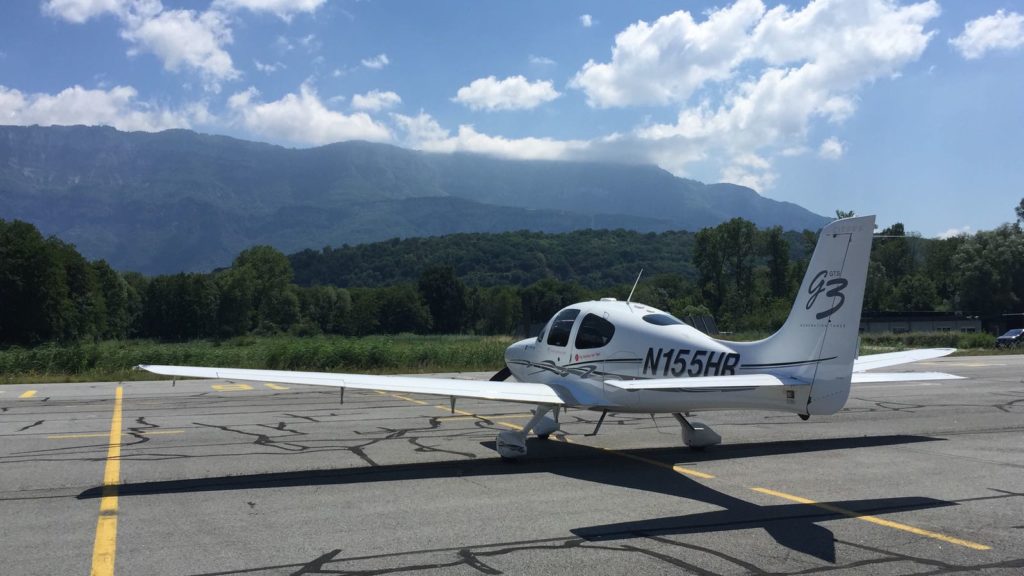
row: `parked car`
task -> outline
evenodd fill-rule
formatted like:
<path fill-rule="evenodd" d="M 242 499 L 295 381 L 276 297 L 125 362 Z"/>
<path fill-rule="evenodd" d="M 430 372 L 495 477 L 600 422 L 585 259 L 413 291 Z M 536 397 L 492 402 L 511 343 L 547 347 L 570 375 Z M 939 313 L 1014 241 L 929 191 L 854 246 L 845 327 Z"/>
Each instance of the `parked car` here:
<path fill-rule="evenodd" d="M 1024 342 L 1024 329 L 1016 328 L 1018 329 L 1011 329 L 1001 336 L 998 337 L 996 341 L 996 347 L 999 348 L 1003 347 L 1008 348 L 1015 347 Z"/>

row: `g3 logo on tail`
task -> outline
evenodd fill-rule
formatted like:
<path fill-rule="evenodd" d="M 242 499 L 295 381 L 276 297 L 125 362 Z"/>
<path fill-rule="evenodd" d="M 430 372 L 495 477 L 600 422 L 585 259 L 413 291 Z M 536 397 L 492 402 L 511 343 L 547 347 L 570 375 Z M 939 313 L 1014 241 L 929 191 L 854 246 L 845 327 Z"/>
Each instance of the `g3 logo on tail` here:
<path fill-rule="evenodd" d="M 810 295 L 805 308 L 809 311 L 819 296 L 824 292 L 826 298 L 839 298 L 838 302 L 831 308 L 822 312 L 816 313 L 816 318 L 820 320 L 829 316 L 841 308 L 845 302 L 845 295 L 841 292 L 849 285 L 847 280 L 839 276 L 840 271 L 832 271 L 822 270 L 814 276 L 809 286 L 808 292 Z"/>

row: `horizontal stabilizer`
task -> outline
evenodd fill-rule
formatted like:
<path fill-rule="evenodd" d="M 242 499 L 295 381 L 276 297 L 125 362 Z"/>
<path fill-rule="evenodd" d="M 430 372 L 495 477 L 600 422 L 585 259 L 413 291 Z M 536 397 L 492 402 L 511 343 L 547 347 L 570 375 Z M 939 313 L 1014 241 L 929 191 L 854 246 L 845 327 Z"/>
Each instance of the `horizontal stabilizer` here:
<path fill-rule="evenodd" d="M 949 380 L 964 379 L 963 377 L 945 373 L 935 372 L 912 372 L 890 373 L 881 373 L 870 372 L 866 373 L 854 373 L 852 376 L 852 384 L 886 382 L 917 381 L 942 380 Z"/>
<path fill-rule="evenodd" d="M 956 348 L 936 348 L 932 349 L 921 349 L 861 356 L 854 361 L 853 371 L 857 372 L 920 361 L 943 357 L 955 352 Z"/>
<path fill-rule="evenodd" d="M 527 383 L 399 376 L 366 375 L 226 368 L 179 366 L 141 365 L 137 368 L 161 375 L 202 378 L 212 378 L 256 382 L 284 383 L 384 391 L 470 398 L 538 404 L 561 405 L 566 403 L 553 387 L 539 383 Z"/>

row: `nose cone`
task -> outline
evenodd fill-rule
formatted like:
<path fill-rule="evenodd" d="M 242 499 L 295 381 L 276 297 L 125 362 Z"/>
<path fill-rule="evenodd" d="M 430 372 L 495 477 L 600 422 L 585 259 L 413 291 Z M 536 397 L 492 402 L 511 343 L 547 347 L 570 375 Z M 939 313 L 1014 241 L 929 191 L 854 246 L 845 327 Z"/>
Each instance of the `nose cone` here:
<path fill-rule="evenodd" d="M 507 347 L 504 356 L 506 366 L 510 369 L 515 377 L 521 380 L 520 374 L 525 362 L 528 362 L 536 345 L 536 338 L 532 338 L 519 341 Z"/>

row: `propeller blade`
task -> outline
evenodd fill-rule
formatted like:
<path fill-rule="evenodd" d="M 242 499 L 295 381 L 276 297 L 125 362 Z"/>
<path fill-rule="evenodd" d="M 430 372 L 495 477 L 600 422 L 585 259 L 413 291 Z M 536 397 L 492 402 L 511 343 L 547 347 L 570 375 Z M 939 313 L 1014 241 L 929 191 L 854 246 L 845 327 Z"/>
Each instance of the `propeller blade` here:
<path fill-rule="evenodd" d="M 491 377 L 489 381 L 502 381 L 507 380 L 511 375 L 511 370 L 506 366 Z"/>

